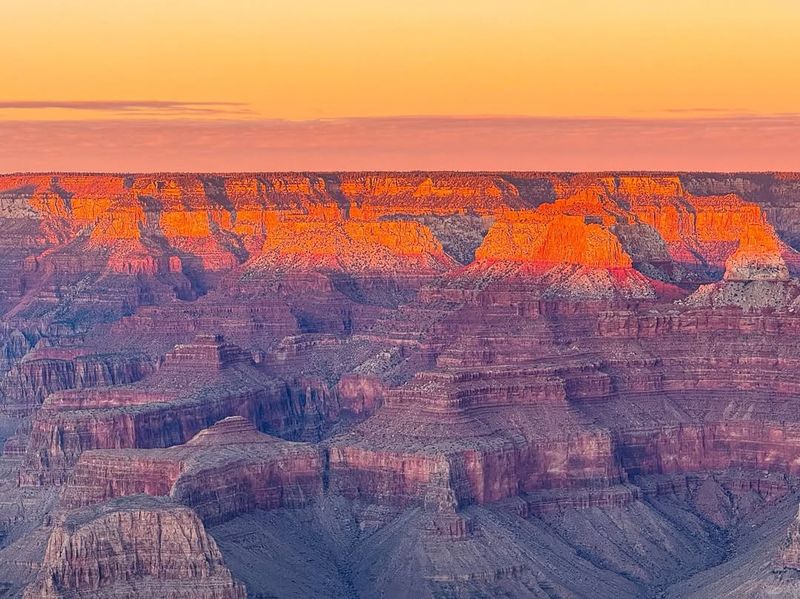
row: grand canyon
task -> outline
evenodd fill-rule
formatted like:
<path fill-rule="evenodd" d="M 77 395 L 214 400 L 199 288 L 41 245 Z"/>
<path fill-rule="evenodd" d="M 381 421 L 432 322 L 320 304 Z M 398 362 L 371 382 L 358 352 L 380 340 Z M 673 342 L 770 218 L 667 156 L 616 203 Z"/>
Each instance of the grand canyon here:
<path fill-rule="evenodd" d="M 334 172 L 226 174 L 0 174 L 0 598 L 279 598 L 642 597 L 798 597 L 800 587 L 800 175 L 791 173 Z"/>

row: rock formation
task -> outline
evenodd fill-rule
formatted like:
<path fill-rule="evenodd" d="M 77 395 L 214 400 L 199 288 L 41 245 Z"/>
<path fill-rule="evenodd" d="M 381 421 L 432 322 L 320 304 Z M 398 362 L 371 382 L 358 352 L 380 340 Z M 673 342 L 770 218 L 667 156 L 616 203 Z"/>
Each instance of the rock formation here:
<path fill-rule="evenodd" d="M 199 433 L 185 444 L 164 449 L 94 450 L 82 454 L 64 494 L 64 505 L 75 507 L 98 503 L 114 498 L 143 493 L 156 496 L 168 496 L 194 509 L 204 522 L 218 522 L 254 509 L 276 509 L 282 507 L 302 507 L 322 493 L 322 461 L 319 451 L 309 444 L 288 442 L 258 432 L 250 421 L 238 416 L 224 419 Z"/>
<path fill-rule="evenodd" d="M 727 258 L 723 279 L 718 282 L 702 286 L 685 301 L 692 305 L 723 306 L 733 306 L 749 310 L 770 308 L 794 311 L 800 292 L 798 282 L 790 277 L 790 273 L 782 254 L 780 241 L 768 225 L 751 225 L 743 233 L 736 251 Z"/>
<path fill-rule="evenodd" d="M 300 390 L 295 392 L 258 368 L 250 356 L 234 345 L 225 343 L 223 336 L 199 335 L 192 343 L 180 344 L 166 355 L 163 364 L 156 373 L 135 384 L 79 391 L 63 391 L 50 395 L 35 417 L 26 455 L 26 468 L 21 478 L 25 484 L 40 484 L 63 480 L 82 452 L 91 449 L 159 448 L 186 442 L 203 429 L 224 417 L 236 415 L 248 417 L 261 428 L 291 438 L 315 436 L 326 408 Z"/>
<path fill-rule="evenodd" d="M 253 596 L 373 596 L 376 587 L 394 596 L 695 596 L 794 588 L 794 527 L 781 545 L 800 486 L 800 357 L 795 340 L 800 333 L 800 187 L 794 175 L 474 173 L 258 173 L 229 175 L 0 175 L 0 594 L 39 596 L 175 596 L 241 597 L 247 591 Z M 776 571 L 742 569 L 750 550 L 763 541 Z M 725 586 L 713 574 L 737 566 L 749 579 Z"/>
<path fill-rule="evenodd" d="M 83 389 L 93 387 L 132 383 L 155 371 L 155 366 L 147 356 L 126 354 L 116 355 L 101 355 L 86 353 L 84 349 L 64 348 L 38 348 L 26 353 L 24 357 L 10 369 L 0 384 L 0 391 L 5 403 L 34 406 L 43 403 L 46 396 L 57 391 L 69 389 Z"/>
<path fill-rule="evenodd" d="M 135 496 L 96 507 L 68 513 L 58 519 L 49 538 L 40 576 L 25 592 L 25 598 L 46 597 L 155 596 L 171 598 L 243 599 L 246 595 L 243 585 L 232 578 L 214 541 L 206 532 L 202 524 L 192 511 L 148 496 Z"/>
<path fill-rule="evenodd" d="M 798 514 L 789 527 L 786 533 L 786 537 L 782 547 L 777 562 L 778 567 L 800 570 L 800 510 Z"/>
<path fill-rule="evenodd" d="M 336 219 L 329 221 L 316 221 L 282 222 L 269 234 L 262 250 L 262 261 L 275 268 L 286 268 L 298 270 L 311 270 L 318 269 L 384 273 L 417 270 L 422 273 L 443 271 L 454 266 L 454 261 L 445 254 L 440 244 L 426 227 L 415 222 L 401 221 L 361 221 Z"/>
<path fill-rule="evenodd" d="M 776 281 L 787 281 L 790 277 L 789 272 L 781 253 L 780 242 L 769 226 L 765 225 L 751 225 L 746 228 L 741 237 L 736 251 L 727 259 L 724 280 L 729 281 L 755 281 L 759 280 Z"/>

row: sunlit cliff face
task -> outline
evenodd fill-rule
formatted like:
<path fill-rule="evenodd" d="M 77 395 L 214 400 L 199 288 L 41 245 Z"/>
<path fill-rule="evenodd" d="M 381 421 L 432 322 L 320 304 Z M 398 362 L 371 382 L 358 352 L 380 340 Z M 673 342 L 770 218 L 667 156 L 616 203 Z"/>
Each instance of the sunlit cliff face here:
<path fill-rule="evenodd" d="M 74 243 L 114 256 L 109 265 L 124 272 L 154 268 L 180 272 L 182 260 L 198 260 L 206 269 L 226 269 L 255 258 L 266 269 L 441 273 L 459 266 L 430 227 L 433 219 L 484 219 L 486 236 L 474 247 L 476 263 L 504 262 L 549 265 L 567 264 L 600 269 L 631 269 L 636 261 L 696 263 L 699 256 L 720 268 L 737 247 L 742 254 L 785 252 L 760 207 L 734 194 L 698 196 L 686 191 L 676 176 L 533 175 L 515 176 L 468 174 L 351 174 L 329 175 L 270 174 L 218 176 L 184 175 L 132 175 L 7 176 L 0 179 L 1 192 L 36 221 L 38 232 L 51 254 Z"/>

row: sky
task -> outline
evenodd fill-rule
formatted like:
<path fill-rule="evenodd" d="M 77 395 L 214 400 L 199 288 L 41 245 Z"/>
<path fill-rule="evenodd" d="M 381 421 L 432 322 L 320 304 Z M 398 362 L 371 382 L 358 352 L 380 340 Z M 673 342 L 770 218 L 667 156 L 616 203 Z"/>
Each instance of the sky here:
<path fill-rule="evenodd" d="M 2 0 L 4 30 L 0 42 L 0 171 L 308 170 L 800 170 L 800 1 L 786 0 L 170 0 Z"/>

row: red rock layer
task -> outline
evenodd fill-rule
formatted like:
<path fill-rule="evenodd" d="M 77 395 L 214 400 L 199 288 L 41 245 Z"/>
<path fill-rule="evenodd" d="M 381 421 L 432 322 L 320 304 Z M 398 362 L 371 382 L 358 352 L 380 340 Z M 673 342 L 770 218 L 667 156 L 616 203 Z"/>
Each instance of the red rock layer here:
<path fill-rule="evenodd" d="M 385 174 L 67 177 L 1 178 L 2 225 L 21 249 L 0 257 L 5 322 L 0 330 L 0 373 L 33 404 L 50 392 L 34 420 L 19 481 L 24 485 L 62 482 L 73 475 L 64 497 L 72 505 L 140 491 L 179 498 L 212 522 L 249 509 L 301 505 L 318 493 L 340 494 L 367 503 L 424 506 L 433 533 L 454 537 L 469 536 L 472 527 L 463 506 L 509 500 L 531 514 L 574 507 L 623 505 L 637 500 L 640 477 L 689 477 L 721 469 L 757 473 L 796 475 L 800 456 L 796 339 L 800 323 L 795 313 L 797 256 L 777 235 L 760 204 L 747 198 L 755 182 L 651 175 Z M 159 370 L 131 384 L 96 364 L 85 378 L 124 385 L 66 389 L 71 361 L 31 352 L 41 337 L 57 347 L 92 346 L 94 356 L 123 355 L 132 349 L 164 357 Z M 288 439 L 318 439 L 333 428 L 319 450 L 238 432 L 248 443 L 221 442 L 212 424 L 231 415 L 246 418 L 258 429 Z M 445 252 L 454 239 L 477 240 L 474 263 L 457 266 Z M 767 288 L 787 291 L 781 301 L 744 304 L 733 297 Z M 735 294 L 705 301 L 703 287 L 686 301 L 673 302 L 709 280 Z M 235 344 L 212 334 L 223 331 Z"/>
<path fill-rule="evenodd" d="M 695 263 L 698 255 L 709 263 L 721 264 L 747 226 L 764 223 L 762 208 L 733 194 L 695 195 L 686 190 L 683 180 L 677 176 L 621 175 L 363 174 L 331 175 L 269 174 L 217 176 L 211 175 L 73 175 L 0 177 L 0 195 L 8 203 L 10 217 L 29 220 L 46 245 L 60 245 L 72 238 L 89 246 L 112 249 L 111 267 L 122 272 L 167 272 L 199 266 L 212 270 L 230 268 L 265 249 L 295 255 L 300 262 L 331 255 L 323 249 L 336 239 L 352 249 L 342 256 L 343 266 L 360 266 L 376 252 L 404 256 L 424 256 L 424 261 L 442 264 L 444 259 L 427 229 L 418 223 L 384 220 L 388 218 L 480 214 L 514 220 L 514 212 L 531 208 L 546 221 L 563 217 L 588 217 L 606 229 L 629 226 L 655 230 L 673 261 Z M 605 233 L 588 230 L 588 237 L 571 226 L 554 229 L 543 255 L 558 258 L 566 251 L 574 259 L 614 264 L 627 261 L 616 247 L 609 253 L 593 244 L 606 245 Z M 313 245 L 293 246 L 286 233 L 292 230 Z M 580 242 L 573 250 L 559 245 L 558 239 Z M 89 231 L 85 241 L 79 241 L 84 231 Z"/>
<path fill-rule="evenodd" d="M 277 224 L 268 236 L 262 249 L 261 265 L 302 270 L 320 269 L 387 273 L 411 271 L 438 272 L 454 267 L 456 263 L 445 254 L 440 243 L 434 238 L 430 230 L 419 223 L 407 221 L 360 221 L 335 219 L 319 221 L 284 221 Z"/>
<path fill-rule="evenodd" d="M 77 391 L 63 391 L 49 396 L 34 420 L 26 457 L 26 467 L 20 478 L 25 485 L 63 481 L 83 451 L 93 449 L 166 447 L 186 442 L 198 432 L 224 417 L 236 415 L 249 418 L 261 428 L 289 438 L 318 437 L 325 409 L 323 396 L 306 394 L 311 388 L 292 389 L 263 372 L 240 350 L 216 336 L 199 336 L 194 343 L 179 346 L 171 352 L 158 372 L 132 385 Z"/>
<path fill-rule="evenodd" d="M 388 396 L 386 405 L 372 417 L 349 432 L 329 441 L 330 484 L 338 493 L 367 500 L 399 504 L 419 503 L 432 493 L 451 492 L 455 506 L 491 502 L 538 489 L 608 486 L 620 482 L 622 474 L 615 461 L 613 443 L 607 432 L 576 420 L 567 408 L 566 395 L 608 391 L 608 378 L 557 368 L 545 368 L 534 371 L 504 370 L 491 372 L 425 373 Z M 559 422 L 558 429 L 550 430 L 533 416 Z"/>
<path fill-rule="evenodd" d="M 566 305 L 556 299 L 552 304 L 499 285 L 459 296 L 461 303 L 439 313 L 443 293 L 430 290 L 432 324 L 427 325 L 424 300 L 385 324 L 384 335 L 412 346 L 417 343 L 427 365 L 402 384 L 384 392 L 383 407 L 363 423 L 328 441 L 330 489 L 348 496 L 384 503 L 426 503 L 430 497 L 449 497 L 456 508 L 473 503 L 486 503 L 520 495 L 532 505 L 611 505 L 636 499 L 636 491 L 627 486 L 636 476 L 699 473 L 722 470 L 765 471 L 796 476 L 800 450 L 798 416 L 791 399 L 800 389 L 800 381 L 795 375 L 798 362 L 790 340 L 797 334 L 800 321 L 792 312 L 745 313 L 740 310 L 691 309 L 681 305 L 610 307 Z M 546 491 L 563 494 L 547 499 L 540 494 Z"/>
<path fill-rule="evenodd" d="M 204 522 L 218 522 L 255 509 L 276 509 L 282 507 L 303 507 L 322 493 L 322 461 L 319 450 L 308 444 L 287 442 L 258 432 L 250 422 L 240 417 L 228 417 L 199 433 L 185 444 L 165 449 L 97 450 L 83 453 L 63 494 L 63 504 L 72 507 L 94 504 L 115 498 L 142 493 L 158 496 L 170 496 L 177 501 L 194 509 Z"/>
<path fill-rule="evenodd" d="M 800 284 L 791 277 L 779 243 L 770 227 L 766 225 L 753 225 L 746 229 L 735 252 L 727 259 L 723 279 L 717 282 L 700 286 L 685 302 L 690 305 L 715 308 L 722 307 L 735 307 L 751 311 L 756 310 L 771 309 L 794 311 L 800 303 Z"/>
<path fill-rule="evenodd" d="M 245 587 L 233 579 L 213 538 L 207 534 L 201 522 L 191 510 L 146 496 L 137 496 L 95 507 L 68 513 L 57 520 L 49 539 L 40 575 L 25 591 L 26 598 L 123 596 L 142 599 L 156 596 L 174 599 L 202 598 L 206 599 L 245 599 Z"/>
<path fill-rule="evenodd" d="M 737 249 L 726 261 L 726 268 L 724 279 L 728 281 L 751 281 L 758 280 L 781 281 L 788 281 L 790 277 L 788 269 L 781 253 L 781 245 L 772 228 L 767 225 L 750 225 L 743 231 Z"/>
<path fill-rule="evenodd" d="M 81 349 L 53 348 L 42 348 L 27 353 L 24 358 L 9 371 L 0 383 L 0 394 L 5 404 L 26 404 L 32 406 L 41 404 L 46 396 L 54 392 L 67 389 L 80 389 L 103 386 L 132 383 L 155 371 L 155 364 L 145 355 L 100 355 L 88 353 Z"/>
<path fill-rule="evenodd" d="M 499 220 L 491 227 L 482 245 L 475 253 L 478 260 L 499 260 L 521 262 L 541 262 L 547 264 L 574 264 L 600 268 L 626 268 L 632 265 L 631 259 L 614 235 L 600 224 L 589 222 L 581 215 L 556 215 L 550 219 L 542 218 L 538 212 L 524 213 L 508 213 L 507 219 Z"/>

